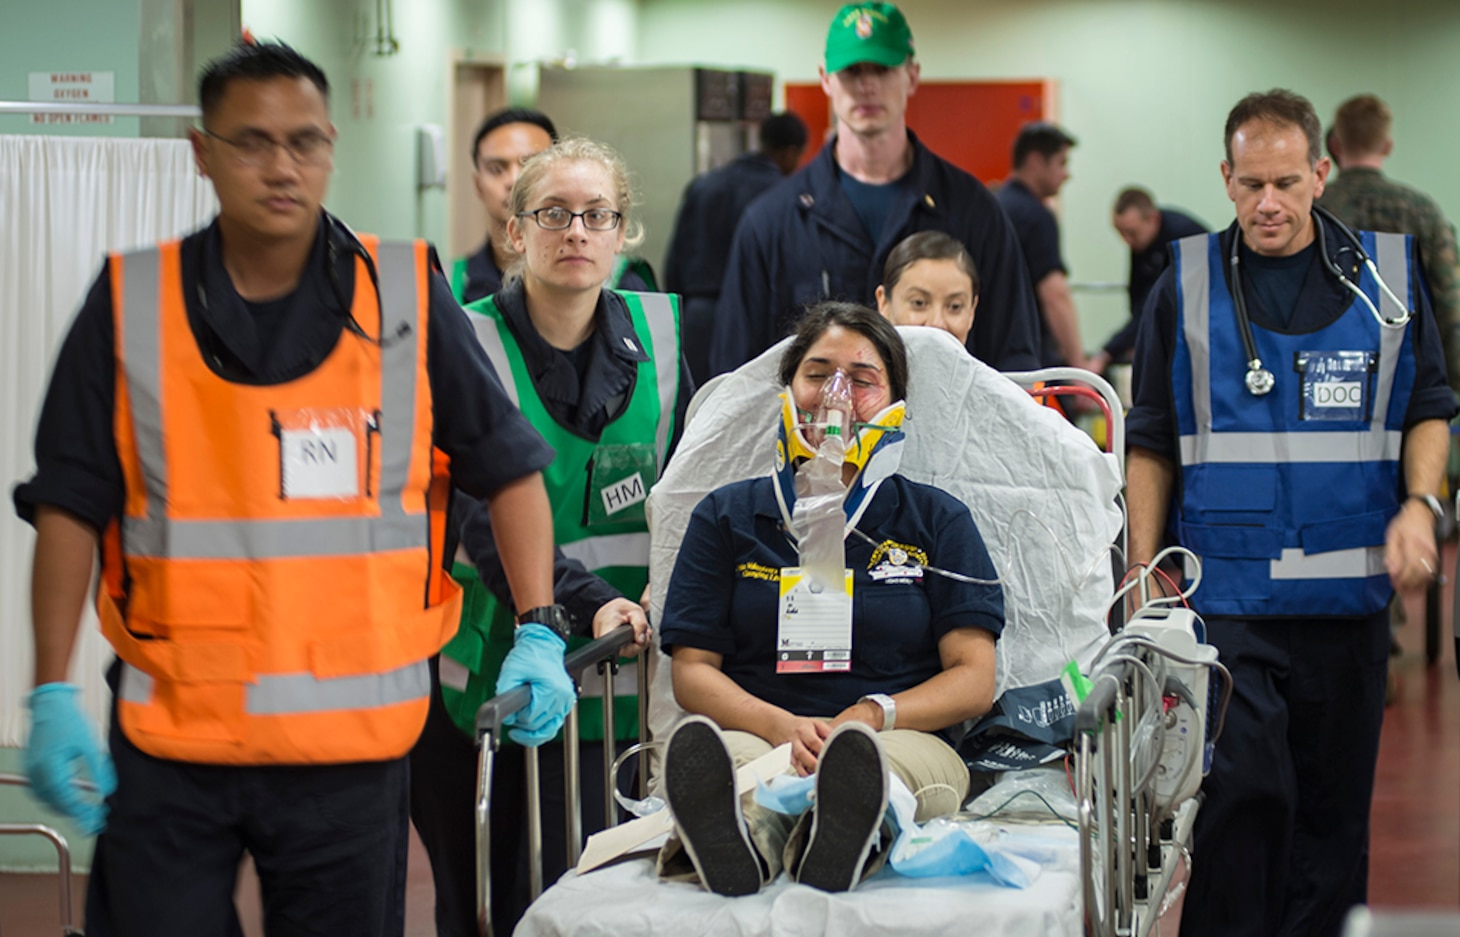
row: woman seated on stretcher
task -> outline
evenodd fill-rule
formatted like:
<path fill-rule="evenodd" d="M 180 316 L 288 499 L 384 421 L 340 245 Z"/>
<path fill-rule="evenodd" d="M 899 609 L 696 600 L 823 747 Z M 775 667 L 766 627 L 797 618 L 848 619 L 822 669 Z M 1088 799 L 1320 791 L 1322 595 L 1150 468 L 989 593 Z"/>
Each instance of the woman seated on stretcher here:
<path fill-rule="evenodd" d="M 957 811 L 968 792 L 969 771 L 950 745 L 952 728 L 989 710 L 995 680 L 995 644 L 1005 617 L 994 567 L 966 506 L 938 489 L 896 476 L 907 375 L 906 351 L 894 327 L 867 308 L 829 302 L 809 311 L 780 364 L 785 385 L 775 473 L 714 490 L 697 506 L 685 532 L 663 612 L 662 645 L 671 655 L 674 695 L 691 715 L 676 726 L 667 743 L 664 780 L 677 834 L 660 854 L 660 874 L 670 879 L 695 880 L 724 896 L 753 893 L 784 869 L 799 882 L 830 891 L 848 890 L 883 863 L 872 847 L 888 804 L 888 770 L 916 794 L 918 822 Z M 799 819 L 760 807 L 752 795 L 734 796 L 734 769 L 788 742 L 795 773 L 814 776 L 814 807 Z M 927 414 L 929 432 L 935 431 L 937 414 Z"/>

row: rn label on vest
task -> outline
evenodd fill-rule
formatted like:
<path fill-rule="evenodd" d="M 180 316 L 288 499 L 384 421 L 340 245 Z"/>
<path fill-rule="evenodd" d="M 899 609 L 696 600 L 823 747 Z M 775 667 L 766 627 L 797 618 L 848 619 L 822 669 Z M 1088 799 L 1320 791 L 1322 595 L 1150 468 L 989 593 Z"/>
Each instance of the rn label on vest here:
<path fill-rule="evenodd" d="M 640 472 L 634 474 L 603 488 L 600 492 L 606 514 L 613 515 L 646 500 L 647 492 Z"/>
<path fill-rule="evenodd" d="M 283 494 L 286 499 L 354 498 L 359 495 L 359 473 L 356 436 L 352 429 L 344 427 L 317 426 L 303 429 L 284 429 L 279 433 L 282 450 Z"/>

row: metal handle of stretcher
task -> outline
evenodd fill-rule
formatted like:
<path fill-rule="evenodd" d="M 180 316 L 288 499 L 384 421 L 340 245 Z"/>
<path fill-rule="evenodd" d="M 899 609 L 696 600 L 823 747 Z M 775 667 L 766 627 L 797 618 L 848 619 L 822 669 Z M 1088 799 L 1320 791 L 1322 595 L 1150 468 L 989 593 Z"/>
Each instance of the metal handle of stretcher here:
<path fill-rule="evenodd" d="M 503 720 L 530 703 L 530 690 L 525 685 L 487 700 L 476 712 L 475 733 L 479 751 L 477 798 L 475 810 L 478 926 L 484 937 L 492 937 L 490 861 L 490 803 L 493 760 L 503 732 Z M 616 815 L 612 767 L 614 759 L 614 681 L 620 651 L 633 642 L 633 628 L 626 624 L 565 655 L 564 667 L 577 684 L 580 673 L 596 665 L 603 678 L 604 769 L 605 821 L 612 826 Z M 578 706 L 573 705 L 563 727 L 567 849 L 567 866 L 576 866 L 582 847 L 581 798 L 579 767 Z M 534 901 L 543 891 L 541 804 L 539 760 L 537 748 L 525 748 L 530 895 Z M 648 662 L 642 654 L 638 663 L 638 707 L 640 740 L 647 737 Z M 640 770 L 641 798 L 647 787 L 647 771 Z"/>
<path fill-rule="evenodd" d="M 1149 694 L 1140 668 L 1131 663 L 1113 663 L 1094 675 L 1093 687 L 1076 712 L 1077 767 L 1076 792 L 1079 808 L 1080 851 L 1087 933 L 1099 937 L 1148 937 L 1158 920 L 1161 903 L 1170 885 L 1178 854 L 1189 840 L 1200 796 L 1184 802 L 1173 814 L 1156 816 L 1153 794 L 1136 776 L 1135 736 L 1141 702 Z"/>
<path fill-rule="evenodd" d="M 1119 395 L 1111 384 L 1098 374 L 1084 369 L 1071 367 L 1052 367 L 1033 371 L 1019 372 L 1005 372 L 1004 376 L 1037 396 L 1057 396 L 1080 395 L 1094 400 L 1100 408 L 1108 428 L 1106 451 L 1117 454 L 1123 461 L 1125 448 L 1123 415 L 1124 411 Z M 1074 385 L 1069 387 L 1035 387 L 1050 382 L 1064 382 Z M 1124 479 L 1123 462 L 1120 470 Z"/>
<path fill-rule="evenodd" d="M 0 823 L 0 835 L 39 835 L 49 840 L 57 851 L 58 867 L 58 887 L 60 906 L 59 926 L 62 937 L 79 937 L 83 932 L 73 927 L 72 888 L 72 875 L 69 846 L 65 837 L 51 826 L 38 823 Z M 24 775 L 0 774 L 0 785 L 29 787 L 29 781 Z M 87 782 L 79 782 L 82 788 L 94 792 L 95 786 Z"/>

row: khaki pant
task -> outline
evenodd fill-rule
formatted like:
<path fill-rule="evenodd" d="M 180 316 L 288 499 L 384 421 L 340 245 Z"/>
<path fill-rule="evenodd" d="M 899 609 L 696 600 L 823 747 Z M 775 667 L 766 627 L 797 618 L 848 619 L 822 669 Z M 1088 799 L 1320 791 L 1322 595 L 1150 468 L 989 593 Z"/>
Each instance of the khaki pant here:
<path fill-rule="evenodd" d="M 875 735 L 885 754 L 890 773 L 901 779 L 917 798 L 917 823 L 958 812 L 968 793 L 970 772 L 961 757 L 941 738 L 921 731 L 896 729 Z M 794 870 L 798 866 L 809 833 L 810 811 L 798 818 L 768 810 L 755 802 L 753 789 L 741 795 L 741 807 L 752 842 L 767 868 L 767 882 L 775 878 L 783 868 Z M 696 882 L 700 879 L 676 835 L 671 837 L 660 852 L 657 865 L 659 875 L 667 880 Z M 743 731 L 731 730 L 722 733 L 736 769 L 770 752 L 773 746 L 759 737 Z M 863 878 L 880 869 L 895 832 L 888 818 L 883 824 L 882 848 L 868 859 Z"/>

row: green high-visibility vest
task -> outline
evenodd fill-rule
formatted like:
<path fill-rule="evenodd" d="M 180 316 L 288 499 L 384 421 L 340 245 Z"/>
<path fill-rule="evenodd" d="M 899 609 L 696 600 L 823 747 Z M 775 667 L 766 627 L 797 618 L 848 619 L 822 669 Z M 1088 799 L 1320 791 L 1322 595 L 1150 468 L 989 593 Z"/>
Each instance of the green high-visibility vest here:
<path fill-rule="evenodd" d="M 649 539 L 643 501 L 663 468 L 672 434 L 678 393 L 680 349 L 678 296 L 621 292 L 640 343 L 651 360 L 641 363 L 627 408 L 594 443 L 571 432 L 552 418 L 533 385 L 517 341 L 490 297 L 465 306 L 478 338 L 514 401 L 557 453 L 542 475 L 553 511 L 554 540 L 561 549 L 627 597 L 637 601 L 647 582 Z M 465 733 L 473 734 L 476 709 L 494 694 L 501 663 L 512 646 L 515 621 L 511 611 L 483 586 L 470 566 L 458 563 L 452 573 L 465 589 L 461 625 L 440 656 L 443 700 L 454 721 Z M 627 672 L 618 675 L 615 707 L 616 735 L 620 740 L 638 737 L 636 684 Z M 586 690 L 580 705 L 580 734 L 585 741 L 602 739 L 602 702 Z M 574 638 L 569 648 L 583 644 L 588 639 Z"/>
<path fill-rule="evenodd" d="M 460 257 L 454 261 L 451 270 L 449 281 L 451 291 L 458 303 L 462 303 L 467 282 L 468 257 Z"/>

